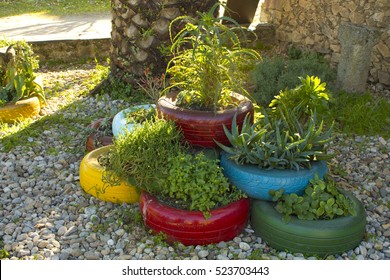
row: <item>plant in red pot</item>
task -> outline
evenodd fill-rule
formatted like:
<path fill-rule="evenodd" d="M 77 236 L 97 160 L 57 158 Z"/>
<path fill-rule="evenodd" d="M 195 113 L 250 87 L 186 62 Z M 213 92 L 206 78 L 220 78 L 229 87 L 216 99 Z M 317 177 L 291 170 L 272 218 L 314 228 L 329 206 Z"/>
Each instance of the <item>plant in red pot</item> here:
<path fill-rule="evenodd" d="M 202 153 L 191 153 L 188 145 L 184 144 L 182 134 L 174 122 L 161 119 L 154 121 L 147 121 L 141 126 L 129 133 L 119 136 L 116 140 L 110 155 L 110 170 L 122 180 L 129 182 L 138 187 L 141 192 L 140 203 L 140 209 L 145 225 L 157 233 L 162 232 L 167 235 L 168 241 L 178 241 L 186 245 L 202 245 L 231 240 L 243 230 L 247 223 L 249 215 L 249 201 L 242 192 L 230 184 L 224 176 L 217 160 L 208 157 Z"/>
<path fill-rule="evenodd" d="M 227 17 L 223 18 L 234 26 L 229 28 L 221 23 L 222 17 L 214 17 L 214 12 L 220 6 L 216 3 L 208 13 L 200 13 L 197 19 L 185 16 L 174 19 L 170 26 L 170 34 L 172 43 L 171 50 L 173 57 L 168 64 L 165 77 L 170 81 L 163 91 L 164 96 L 157 101 L 157 108 L 162 116 L 175 122 L 183 132 L 186 141 L 195 146 L 216 147 L 215 140 L 228 145 L 228 141 L 223 130 L 223 125 L 230 127 L 234 115 L 237 114 L 237 123 L 240 125 L 248 112 L 253 113 L 253 105 L 248 98 L 249 94 L 247 90 L 249 82 L 248 74 L 261 57 L 255 50 L 243 48 L 240 41 L 242 28 Z M 184 27 L 176 35 L 172 32 L 174 25 L 185 23 Z"/>

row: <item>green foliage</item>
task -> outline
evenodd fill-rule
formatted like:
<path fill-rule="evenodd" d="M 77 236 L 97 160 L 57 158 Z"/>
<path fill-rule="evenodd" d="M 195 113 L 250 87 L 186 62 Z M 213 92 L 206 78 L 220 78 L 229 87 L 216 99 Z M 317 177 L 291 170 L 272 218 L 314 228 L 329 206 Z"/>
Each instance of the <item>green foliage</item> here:
<path fill-rule="evenodd" d="M 110 9 L 110 0 L 55 0 L 57 1 L 49 0 L 4 0 L 0 2 L 0 17 L 4 17 L 29 13 L 46 13 L 54 15 L 65 15 L 76 14 L 89 13 L 108 12 Z"/>
<path fill-rule="evenodd" d="M 210 159 L 201 152 L 193 156 L 187 153 L 181 153 L 168 158 L 168 175 L 164 183 L 161 194 L 174 201 L 176 206 L 186 209 L 203 211 L 208 218 L 207 211 L 222 206 L 226 205 L 241 198 L 243 195 L 236 187 L 230 186 L 227 178 L 223 175 L 221 167 L 219 165 L 219 160 L 214 160 Z"/>
<path fill-rule="evenodd" d="M 323 180 L 316 175 L 315 178 L 310 181 L 310 183 L 306 189 L 304 195 L 300 196 L 294 193 L 292 194 L 283 194 L 284 190 L 282 189 L 277 191 L 273 190 L 269 190 L 273 201 L 277 202 L 275 208 L 279 213 L 283 214 L 283 221 L 287 223 L 291 220 L 291 215 L 296 215 L 298 219 L 309 220 L 320 220 L 333 219 L 340 216 L 356 215 L 356 211 L 351 200 L 348 199 L 344 194 L 340 193 L 334 181 L 327 178 Z"/>
<path fill-rule="evenodd" d="M 334 102 L 330 105 L 330 114 L 331 118 L 335 119 L 336 128 L 340 131 L 347 134 L 353 134 L 370 136 L 375 135 L 380 135 L 386 138 L 390 138 L 390 102 L 384 97 L 374 97 L 369 93 L 362 94 L 339 92 L 333 95 Z"/>
<path fill-rule="evenodd" d="M 306 78 L 299 77 L 301 84 L 293 89 L 286 89 L 282 91 L 273 99 L 269 105 L 272 109 L 273 113 L 278 115 L 282 114 L 286 116 L 292 111 L 301 123 L 305 123 L 310 115 L 314 112 L 321 118 L 329 113 L 329 96 L 326 87 L 326 83 L 321 82 L 320 78 L 313 76 L 306 76 Z"/>
<path fill-rule="evenodd" d="M 42 103 L 46 103 L 44 91 L 42 85 L 37 82 L 37 78 L 35 72 L 38 68 L 38 61 L 32 50 L 31 46 L 24 41 L 20 41 L 0 40 L 0 46 L 8 46 L 6 53 L 7 58 L 0 70 L 0 105 L 10 102 L 16 102 L 19 100 L 28 98 L 36 95 Z"/>
<path fill-rule="evenodd" d="M 237 164 L 253 164 L 264 169 L 294 169 L 309 168 L 312 161 L 327 160 L 332 156 L 326 153 L 327 149 L 326 144 L 330 142 L 332 128 L 323 132 L 323 122 L 318 124 L 315 114 L 310 115 L 307 126 L 303 127 L 298 120 L 293 111 L 289 113 L 288 119 L 271 117 L 267 115 L 255 124 L 251 125 L 249 115 L 246 116 L 240 131 L 236 122 L 236 115 L 233 120 L 231 132 L 224 126 L 225 133 L 232 147 L 228 147 L 220 143 L 217 143 L 224 151 L 230 154 L 230 159 L 234 160 Z"/>
<path fill-rule="evenodd" d="M 180 106 L 195 109 L 215 111 L 220 108 L 235 104 L 230 93 L 235 92 L 245 95 L 249 95 L 245 88 L 248 78 L 247 74 L 261 57 L 255 50 L 242 48 L 239 33 L 244 30 L 232 19 L 225 17 L 214 17 L 215 10 L 220 6 L 217 2 L 208 13 L 199 13 L 197 19 L 187 16 L 182 16 L 173 20 L 170 25 L 170 37 L 172 42 L 171 51 L 173 57 L 168 64 L 165 76 L 170 77 L 170 86 L 164 89 L 164 93 L 175 87 L 180 91 L 177 103 Z M 175 24 L 184 24 L 184 28 L 176 34 L 172 35 Z M 220 22 L 225 21 L 234 26 L 228 27 Z"/>
<path fill-rule="evenodd" d="M 137 83 L 140 88 L 144 91 L 146 95 L 150 97 L 155 104 L 156 104 L 160 96 L 161 92 L 163 88 L 164 80 L 164 74 L 163 74 L 159 77 L 154 77 L 151 72 L 149 68 L 148 68 L 144 70 L 144 76 L 139 79 L 141 80 Z"/>
<path fill-rule="evenodd" d="M 301 53 L 299 56 L 297 54 L 289 59 L 284 59 L 280 57 L 274 57 L 265 59 L 262 63 L 258 64 L 252 73 L 252 77 L 254 85 L 254 90 L 253 97 L 259 106 L 267 107 L 271 100 L 283 90 L 295 87 L 299 82 L 298 77 L 317 76 L 323 81 L 330 85 L 335 81 L 335 72 L 323 58 L 316 54 L 310 53 Z"/>
<path fill-rule="evenodd" d="M 133 108 L 128 111 L 127 112 L 125 116 L 126 122 L 128 124 L 141 124 L 145 122 L 146 121 L 154 121 L 157 115 L 156 110 L 153 106 L 148 108 Z"/>
<path fill-rule="evenodd" d="M 122 134 L 114 140 L 114 146 L 110 153 L 109 164 L 107 167 L 108 174 L 107 179 L 118 177 L 120 179 L 128 182 L 142 190 L 145 190 L 152 194 L 156 194 L 160 193 L 165 179 L 169 172 L 167 159 L 179 153 L 184 148 L 181 144 L 182 139 L 182 135 L 173 122 L 159 119 L 153 122 L 147 120 L 141 125 L 131 132 Z M 111 174 L 116 176 L 109 176 Z"/>

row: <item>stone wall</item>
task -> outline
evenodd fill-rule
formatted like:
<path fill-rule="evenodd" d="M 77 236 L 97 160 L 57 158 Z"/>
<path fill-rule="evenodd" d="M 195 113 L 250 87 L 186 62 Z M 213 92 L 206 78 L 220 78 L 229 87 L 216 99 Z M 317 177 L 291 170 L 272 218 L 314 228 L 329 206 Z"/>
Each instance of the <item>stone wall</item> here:
<path fill-rule="evenodd" d="M 341 46 L 338 37 L 339 26 L 343 23 L 350 23 L 367 27 L 368 28 L 378 30 L 379 34 L 379 40 L 373 48 L 371 57 L 367 57 L 370 61 L 368 81 L 390 86 L 390 0 L 269 0 L 262 0 L 262 8 L 260 17 L 260 21 L 270 23 L 275 26 L 276 34 L 276 39 L 283 49 L 292 44 L 313 50 L 324 54 L 331 62 L 335 66 L 340 62 L 341 52 Z"/>

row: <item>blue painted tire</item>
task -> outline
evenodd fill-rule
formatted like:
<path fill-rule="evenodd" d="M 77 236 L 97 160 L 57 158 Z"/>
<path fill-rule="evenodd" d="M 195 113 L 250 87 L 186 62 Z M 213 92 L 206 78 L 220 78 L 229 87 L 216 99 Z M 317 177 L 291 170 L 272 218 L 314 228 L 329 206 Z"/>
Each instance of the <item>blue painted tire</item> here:
<path fill-rule="evenodd" d="M 270 190 L 280 190 L 282 187 L 287 194 L 293 193 L 302 194 L 311 179 L 313 179 L 316 173 L 321 179 L 328 171 L 327 163 L 325 161 L 313 162 L 311 169 L 295 170 L 281 170 L 273 169 L 271 170 L 261 169 L 254 165 L 237 165 L 234 161 L 229 159 L 229 154 L 222 152 L 220 164 L 223 169 L 224 175 L 229 179 L 231 183 L 244 192 L 251 198 L 271 201 L 272 197 L 268 194 Z"/>
<path fill-rule="evenodd" d="M 282 215 L 274 209 L 275 204 L 267 201 L 256 200 L 252 202 L 251 213 L 251 225 L 257 235 L 263 239 L 268 245 L 278 250 L 296 252 L 307 254 L 313 254 L 321 256 L 342 253 L 354 248 L 361 242 L 365 234 L 366 220 L 366 213 L 362 204 L 353 194 L 344 190 L 339 191 L 347 196 L 352 202 L 356 212 L 356 216 L 348 216 L 340 217 L 330 220 L 301 220 L 294 216 L 291 216 L 291 220 L 288 224 L 282 221 Z"/>
<path fill-rule="evenodd" d="M 118 137 L 118 135 L 119 135 L 126 132 L 127 131 L 131 131 L 136 128 L 140 124 L 127 124 L 127 122 L 125 118 L 126 114 L 127 113 L 132 110 L 134 110 L 140 108 L 148 109 L 152 107 L 155 108 L 155 104 L 145 104 L 143 105 L 139 105 L 128 108 L 123 110 L 116 114 L 113 120 L 112 125 L 112 130 L 114 137 Z"/>

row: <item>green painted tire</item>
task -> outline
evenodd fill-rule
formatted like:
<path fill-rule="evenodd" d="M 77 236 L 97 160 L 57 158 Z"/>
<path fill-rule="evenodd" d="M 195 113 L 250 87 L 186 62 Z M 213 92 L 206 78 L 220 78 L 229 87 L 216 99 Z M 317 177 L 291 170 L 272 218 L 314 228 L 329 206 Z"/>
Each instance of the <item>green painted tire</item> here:
<path fill-rule="evenodd" d="M 282 221 L 282 215 L 275 210 L 273 202 L 254 200 L 252 205 L 251 214 L 251 224 L 256 234 L 264 240 L 267 244 L 276 249 L 309 254 L 313 254 L 321 256 L 335 254 L 344 252 L 354 248 L 360 243 L 365 233 L 366 215 L 363 205 L 352 193 L 345 191 L 339 190 L 352 200 L 356 211 L 356 216 L 351 216 L 341 217 L 331 220 L 316 220 L 312 221 L 304 220 L 299 220 L 296 216 L 291 217 L 291 221 L 287 224 Z"/>

